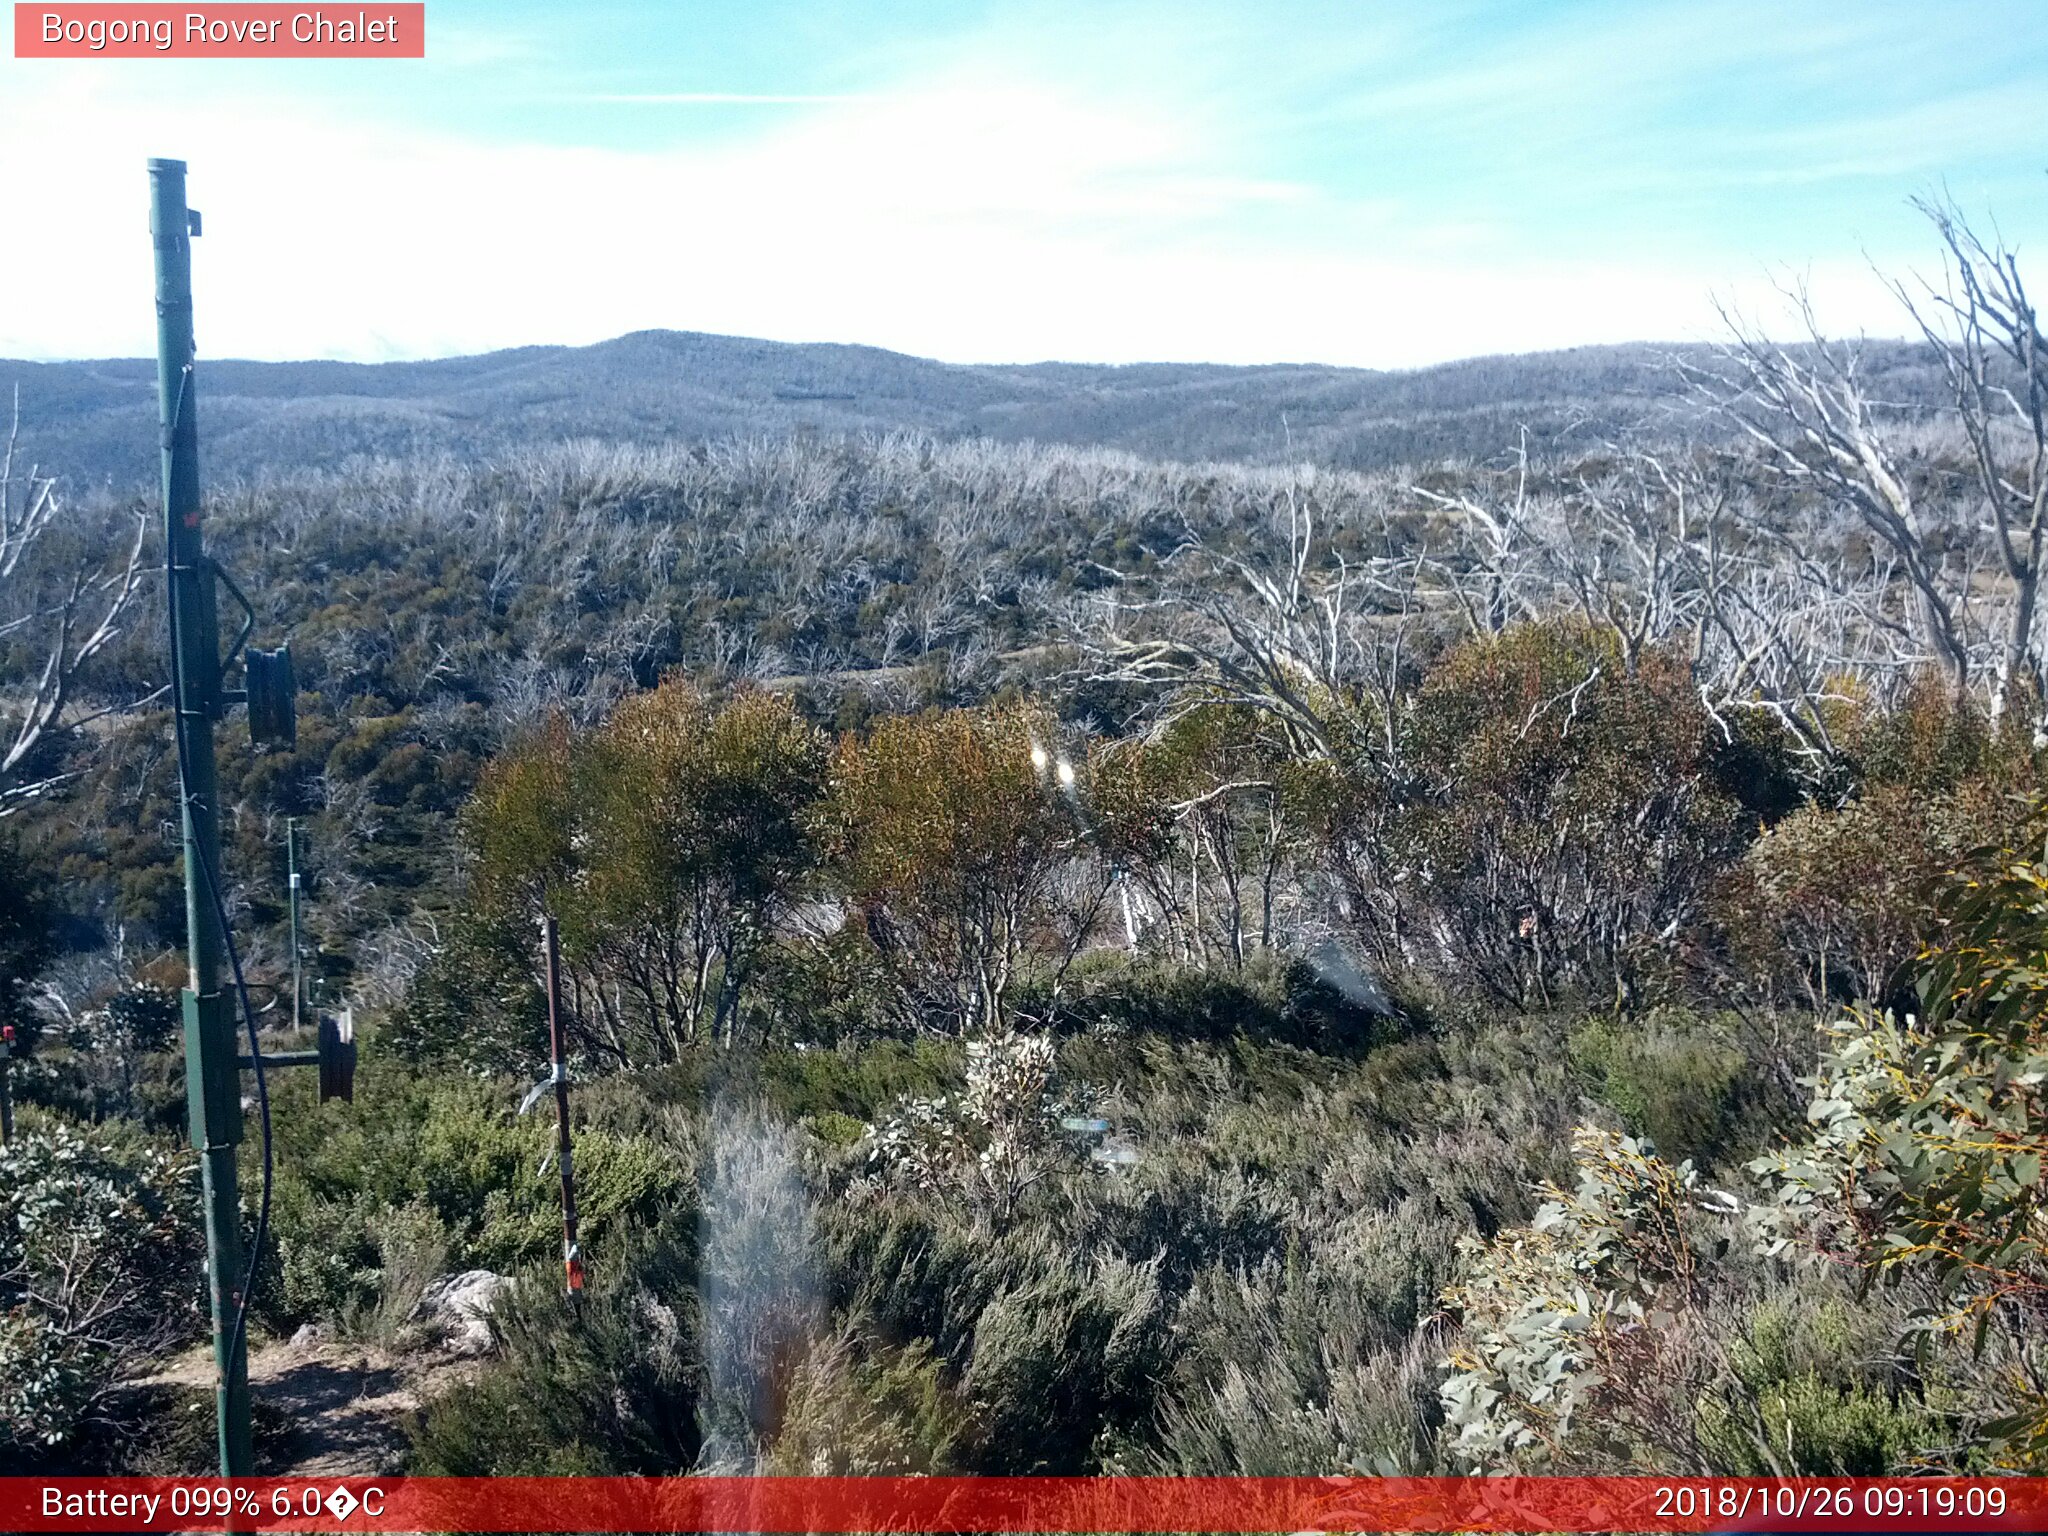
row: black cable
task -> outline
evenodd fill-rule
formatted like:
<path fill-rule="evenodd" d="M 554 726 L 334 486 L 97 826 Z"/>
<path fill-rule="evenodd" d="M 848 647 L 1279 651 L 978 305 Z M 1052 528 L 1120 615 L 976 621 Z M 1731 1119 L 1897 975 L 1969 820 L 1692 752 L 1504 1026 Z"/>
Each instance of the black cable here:
<path fill-rule="evenodd" d="M 255 1017 L 214 868 L 196 838 L 187 844 L 201 872 L 223 939 L 247 1033 L 257 1089 L 262 1151 L 262 1174 L 257 1223 L 237 1293 L 238 1302 L 226 1361 L 230 1373 L 238 1356 L 244 1355 L 249 1306 L 267 1236 L 273 1184 L 273 1139 L 266 1078 Z M 185 692 L 179 636 L 178 591 L 172 538 L 167 527 L 165 564 L 173 687 L 174 740 L 179 770 L 181 810 L 189 826 L 192 801 L 182 705 Z M 189 361 L 181 376 L 170 429 L 173 435 L 182 416 L 191 370 Z"/>
<path fill-rule="evenodd" d="M 213 868 L 202 851 L 198 859 L 221 930 L 247 1033 L 256 1085 L 261 1136 L 262 1172 L 257 1220 L 244 1270 L 229 1351 L 230 1367 L 244 1346 L 250 1302 L 267 1239 L 273 1180 L 273 1140 L 266 1074 L 255 1019 L 238 954 Z"/>

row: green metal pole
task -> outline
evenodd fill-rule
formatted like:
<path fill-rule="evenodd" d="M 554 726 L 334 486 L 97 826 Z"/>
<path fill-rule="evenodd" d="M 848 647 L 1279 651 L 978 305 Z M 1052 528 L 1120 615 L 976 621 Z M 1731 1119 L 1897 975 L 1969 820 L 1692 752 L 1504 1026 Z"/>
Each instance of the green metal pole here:
<path fill-rule="evenodd" d="M 162 464 L 174 712 L 183 782 L 183 828 L 190 978 L 183 1000 L 189 1117 L 193 1145 L 200 1151 L 207 1233 L 209 1289 L 216 1362 L 218 1447 L 222 1476 L 247 1476 L 252 1470 L 246 1355 L 233 1344 L 244 1269 L 235 1159 L 242 1129 L 234 1015 L 221 985 L 226 940 L 218 915 L 220 856 L 213 725 L 223 708 L 213 570 L 204 550 L 200 508 L 189 243 L 198 221 L 186 205 L 184 162 L 153 158 L 149 163 L 157 306 Z"/>
<path fill-rule="evenodd" d="M 292 1025 L 295 1030 L 301 1028 L 302 990 L 299 914 L 301 880 L 297 858 L 297 818 L 287 818 L 287 834 L 289 917 L 292 983 Z"/>

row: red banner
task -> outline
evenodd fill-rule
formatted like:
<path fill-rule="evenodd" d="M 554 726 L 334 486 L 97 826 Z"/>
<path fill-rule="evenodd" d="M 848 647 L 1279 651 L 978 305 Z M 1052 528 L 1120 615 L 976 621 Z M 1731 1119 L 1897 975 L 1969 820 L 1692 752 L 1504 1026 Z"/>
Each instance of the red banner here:
<path fill-rule="evenodd" d="M 14 4 L 14 51 L 17 58 L 424 58 L 424 3 L 317 6 L 259 3 L 180 5 L 150 4 Z"/>
<path fill-rule="evenodd" d="M 330 1532 L 1193 1532 L 1975 1532 L 2048 1530 L 2048 1479 L 1318 1478 L 873 1478 L 121 1479 L 0 1477 L 0 1529 L 22 1533 L 229 1531 Z"/>

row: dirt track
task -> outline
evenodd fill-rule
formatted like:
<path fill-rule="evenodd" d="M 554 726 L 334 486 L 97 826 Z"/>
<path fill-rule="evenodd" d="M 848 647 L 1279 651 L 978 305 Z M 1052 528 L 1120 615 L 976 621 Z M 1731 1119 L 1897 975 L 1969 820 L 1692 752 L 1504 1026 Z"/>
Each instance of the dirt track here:
<path fill-rule="evenodd" d="M 261 1475 L 367 1475 L 398 1471 L 405 1442 L 403 1418 L 468 1368 L 443 1356 L 400 1356 L 369 1347 L 331 1341 L 296 1347 L 285 1340 L 257 1344 L 250 1357 L 251 1395 L 257 1413 L 290 1422 L 279 1464 L 268 1465 L 259 1446 L 256 1471 Z M 187 1351 L 138 1384 L 208 1390 L 214 1379 L 210 1346 Z"/>

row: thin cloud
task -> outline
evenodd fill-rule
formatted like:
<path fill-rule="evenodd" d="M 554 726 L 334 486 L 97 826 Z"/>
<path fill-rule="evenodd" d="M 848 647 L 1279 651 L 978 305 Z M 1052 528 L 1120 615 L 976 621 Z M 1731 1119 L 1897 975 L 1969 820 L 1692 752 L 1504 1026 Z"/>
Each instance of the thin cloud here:
<path fill-rule="evenodd" d="M 601 93 L 568 97 L 562 100 L 600 104 L 659 105 L 776 106 L 854 103 L 881 99 L 870 93 L 823 94 L 709 92 L 661 92 L 657 93 Z"/>

